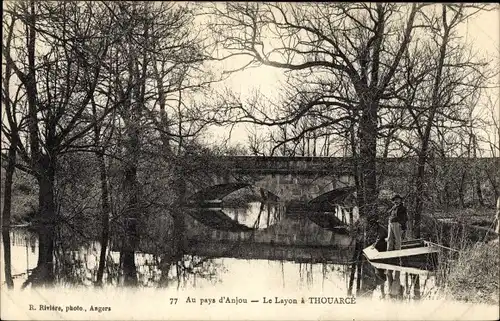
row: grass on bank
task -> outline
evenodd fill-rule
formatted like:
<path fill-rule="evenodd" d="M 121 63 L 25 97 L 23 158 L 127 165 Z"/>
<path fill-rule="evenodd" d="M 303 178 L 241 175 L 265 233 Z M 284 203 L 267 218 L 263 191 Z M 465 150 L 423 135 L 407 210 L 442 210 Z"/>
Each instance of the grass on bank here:
<path fill-rule="evenodd" d="M 460 224 L 453 224 L 436 221 L 436 215 L 423 217 L 422 236 L 423 238 L 445 246 L 440 254 L 436 281 L 441 288 L 440 292 L 449 299 L 472 303 L 481 303 L 497 305 L 500 303 L 499 292 L 500 262 L 500 251 L 497 234 L 493 232 L 494 225 L 493 212 L 489 211 L 485 213 L 469 211 L 465 213 L 460 213 L 454 217 Z M 472 225 L 487 227 L 487 229 L 476 228 Z M 479 225 L 478 221 L 485 221 Z"/>
<path fill-rule="evenodd" d="M 488 243 L 477 243 L 464 250 L 459 254 L 457 259 L 451 262 L 448 267 L 448 272 L 444 281 L 446 295 L 450 295 L 452 299 L 474 303 L 500 304 L 499 294 L 499 284 L 500 250 L 498 242 L 490 242 Z"/>

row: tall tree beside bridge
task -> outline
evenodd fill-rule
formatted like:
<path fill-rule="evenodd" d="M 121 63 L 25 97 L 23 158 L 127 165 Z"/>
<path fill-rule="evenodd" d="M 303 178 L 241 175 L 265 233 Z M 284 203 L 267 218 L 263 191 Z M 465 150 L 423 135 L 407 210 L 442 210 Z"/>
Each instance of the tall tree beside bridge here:
<path fill-rule="evenodd" d="M 208 103 L 200 101 L 202 97 L 206 98 L 208 87 L 216 78 L 203 66 L 207 58 L 205 41 L 195 23 L 196 5 L 163 2 L 165 3 L 142 4 L 144 17 L 149 23 L 149 33 L 143 35 L 144 40 L 140 48 L 148 58 L 146 63 L 145 88 L 148 99 L 145 103 L 143 119 L 152 130 L 143 141 L 155 155 L 168 165 L 170 174 L 168 184 L 172 191 L 173 203 L 169 204 L 169 213 L 173 220 L 172 233 L 166 243 L 170 246 L 161 255 L 161 265 L 162 275 L 160 283 L 167 284 L 169 267 L 180 261 L 183 255 L 185 222 L 181 206 L 184 200 L 188 184 L 193 176 L 200 168 L 192 156 L 204 152 L 197 141 L 207 126 L 216 119 L 210 113 L 211 108 L 207 108 Z"/>
<path fill-rule="evenodd" d="M 161 254 L 162 278 L 166 280 L 170 265 L 182 257 L 182 246 L 184 219 L 179 207 L 186 190 L 186 181 L 190 177 L 191 163 L 185 163 L 186 152 L 195 153 L 199 152 L 196 140 L 205 127 L 213 121 L 204 111 L 205 106 L 193 99 L 193 91 L 201 92 L 203 98 L 203 90 L 213 79 L 201 68 L 205 58 L 203 40 L 196 31 L 193 23 L 194 15 L 193 6 L 189 4 L 136 2 L 132 3 L 105 3 L 106 12 L 113 20 L 116 27 L 114 33 L 121 36 L 122 41 L 115 43 L 110 50 L 104 77 L 110 82 L 101 88 L 102 99 L 117 107 L 112 126 L 116 129 L 115 139 L 120 147 L 117 152 L 120 158 L 119 167 L 122 175 L 117 179 L 122 188 L 117 196 L 123 199 L 123 205 L 118 210 L 121 223 L 118 227 L 122 237 L 121 260 L 125 285 L 136 285 L 137 277 L 134 255 L 143 240 L 150 236 L 146 228 L 148 220 L 160 219 L 151 214 L 157 211 L 160 216 L 171 215 L 173 223 L 172 233 L 164 226 L 163 236 L 168 236 L 158 241 L 158 248 L 163 249 Z M 103 224 L 103 243 L 107 238 Z M 152 204 L 163 204 L 160 210 Z M 103 212 L 103 223 L 107 219 Z"/>
<path fill-rule="evenodd" d="M 210 27 L 229 56 L 249 57 L 248 65 L 267 65 L 292 71 L 304 76 L 303 82 L 307 83 L 307 73 L 324 77 L 320 83 L 312 84 L 314 91 L 298 91 L 291 100 L 291 108 L 279 110 L 280 114 L 271 117 L 267 110 L 252 110 L 240 105 L 243 116 L 239 119 L 265 125 L 291 124 L 308 113 L 321 114 L 321 110 L 338 110 L 337 117 L 330 119 L 329 125 L 352 118 L 347 111 L 356 110 L 359 115 L 358 131 L 359 143 L 359 165 L 361 176 L 358 198 L 362 217 L 372 217 L 376 215 L 377 181 L 375 160 L 377 148 L 378 118 L 381 103 L 390 92 L 395 78 L 398 73 L 402 58 L 412 39 L 423 4 L 406 5 L 374 3 L 370 4 L 332 3 L 280 3 L 276 4 L 238 3 L 214 4 L 213 13 L 217 18 Z M 351 92 L 353 101 L 347 96 L 343 92 Z"/>
<path fill-rule="evenodd" d="M 472 133 L 463 133 L 463 128 L 471 128 L 476 120 L 472 118 L 473 112 L 489 80 L 494 74 L 488 71 L 488 61 L 474 56 L 467 44 L 463 43 L 457 30 L 464 21 L 488 7 L 483 5 L 473 6 L 462 4 L 443 4 L 427 7 L 423 12 L 422 24 L 426 26 L 418 42 L 412 43 L 405 53 L 401 67 L 404 72 L 398 80 L 396 89 L 391 95 L 395 104 L 393 108 L 400 111 L 401 115 L 393 121 L 380 127 L 393 131 L 394 140 L 412 155 L 417 155 L 417 163 L 415 167 L 413 209 L 409 212 L 414 215 L 414 236 L 420 238 L 420 228 L 426 190 L 425 168 L 430 154 L 436 155 L 438 160 L 451 156 L 472 157 L 466 153 L 462 153 L 454 146 L 447 142 L 452 134 L 472 138 Z M 463 191 L 465 171 L 459 189 Z M 463 192 L 461 192 L 460 202 L 464 203 Z M 451 153 L 446 153 L 445 149 L 452 148 Z M 468 150 L 475 148 L 469 143 Z"/>

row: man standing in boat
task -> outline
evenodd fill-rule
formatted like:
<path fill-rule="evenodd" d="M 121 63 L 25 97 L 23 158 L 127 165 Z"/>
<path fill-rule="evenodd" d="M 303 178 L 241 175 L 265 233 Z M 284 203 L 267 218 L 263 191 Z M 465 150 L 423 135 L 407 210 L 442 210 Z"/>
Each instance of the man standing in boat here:
<path fill-rule="evenodd" d="M 401 250 L 402 235 L 406 230 L 407 214 L 407 210 L 403 203 L 403 198 L 397 194 L 391 199 L 394 205 L 390 210 L 389 224 L 388 228 L 388 232 L 387 251 L 397 250 Z"/>

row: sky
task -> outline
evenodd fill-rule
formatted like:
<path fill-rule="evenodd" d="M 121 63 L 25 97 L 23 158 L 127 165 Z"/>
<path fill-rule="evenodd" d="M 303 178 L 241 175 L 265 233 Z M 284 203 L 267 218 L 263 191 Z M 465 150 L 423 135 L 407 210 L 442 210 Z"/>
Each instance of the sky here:
<path fill-rule="evenodd" d="M 490 59 L 499 61 L 500 53 L 500 11 L 497 6 L 497 10 L 479 13 L 471 18 L 461 26 L 460 31 L 464 41 L 469 42 L 474 44 L 473 48 L 480 54 L 484 55 Z M 224 82 L 221 86 L 226 86 L 241 94 L 243 96 L 249 95 L 252 91 L 257 90 L 261 91 L 265 96 L 272 97 L 280 86 L 279 81 L 285 81 L 283 70 L 271 67 L 262 66 L 242 71 L 232 75 L 228 80 Z M 212 128 L 209 133 L 210 141 L 216 144 L 231 137 L 228 141 L 229 145 L 241 144 L 246 145 L 248 141 L 248 134 L 253 125 L 237 125 L 230 131 L 229 127 L 222 128 L 218 127 Z M 226 68 L 237 68 L 245 64 L 240 61 L 233 60 L 225 63 Z M 500 106 L 497 100 L 496 109 L 496 119 L 500 119 Z M 495 89 L 490 92 L 495 97 L 499 97 L 499 89 Z M 498 145 L 498 134 L 494 135 Z M 497 77 L 497 87 L 500 83 L 500 79 Z"/>

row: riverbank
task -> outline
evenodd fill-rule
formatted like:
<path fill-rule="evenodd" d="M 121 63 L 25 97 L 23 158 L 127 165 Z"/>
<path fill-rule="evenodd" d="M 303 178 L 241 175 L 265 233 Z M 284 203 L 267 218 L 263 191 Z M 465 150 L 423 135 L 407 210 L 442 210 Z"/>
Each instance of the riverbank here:
<path fill-rule="evenodd" d="M 445 276 L 445 292 L 450 298 L 465 302 L 495 304 L 498 306 L 500 302 L 499 282 L 500 278 L 499 272 L 500 260 L 500 250 L 498 242 L 490 242 L 488 243 L 477 243 L 467 248 L 461 252 L 456 260 L 450 261 L 445 266 L 448 270 Z"/>

